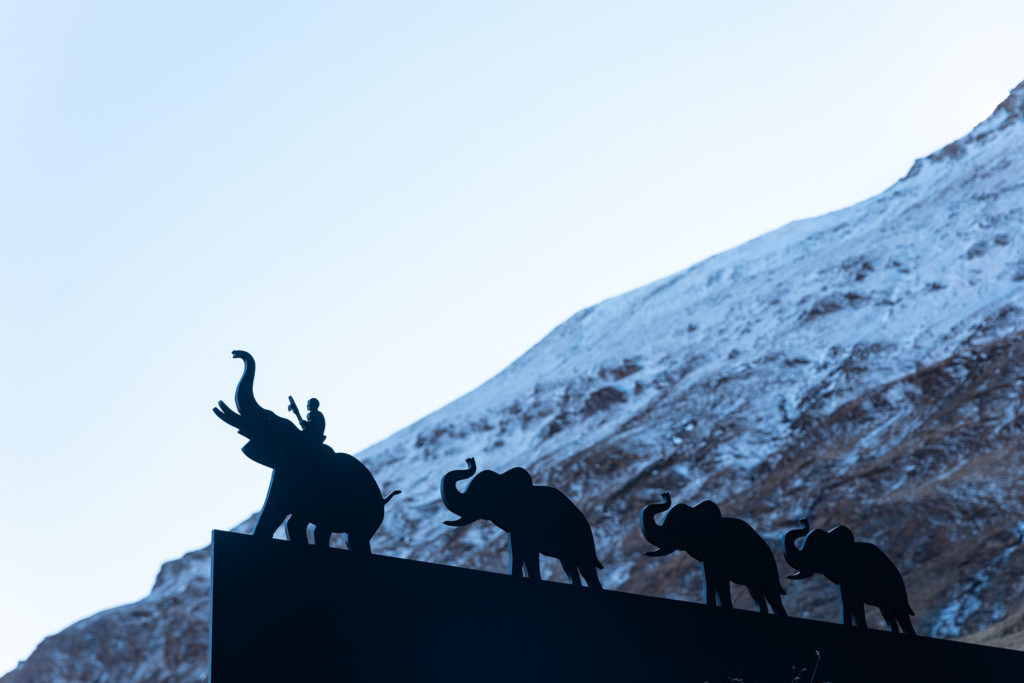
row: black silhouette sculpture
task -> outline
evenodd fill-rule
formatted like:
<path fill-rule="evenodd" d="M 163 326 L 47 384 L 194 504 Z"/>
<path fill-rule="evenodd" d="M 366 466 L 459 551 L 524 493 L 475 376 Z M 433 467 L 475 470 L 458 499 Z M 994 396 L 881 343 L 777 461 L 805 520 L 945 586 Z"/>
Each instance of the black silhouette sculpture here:
<path fill-rule="evenodd" d="M 604 568 L 597 558 L 592 531 L 582 512 L 560 491 L 551 487 L 533 485 L 532 478 L 525 469 L 516 467 L 502 474 L 489 470 L 480 471 L 464 492 L 459 492 L 457 482 L 472 477 L 476 472 L 475 458 L 467 458 L 468 469 L 448 472 L 442 479 L 441 490 L 442 500 L 448 509 L 461 517 L 444 523 L 450 526 L 464 526 L 481 519 L 489 520 L 507 533 L 510 551 L 510 574 L 521 578 L 525 569 L 529 579 L 540 580 L 539 555 L 543 554 L 558 559 L 573 585 L 581 585 L 580 574 L 591 588 L 602 589 L 596 570 Z"/>
<path fill-rule="evenodd" d="M 236 414 L 222 400 L 212 412 L 250 440 L 242 447 L 242 452 L 251 459 L 274 470 L 267 497 L 252 535 L 269 539 L 287 516 L 286 534 L 290 540 L 308 544 L 306 529 L 311 524 L 315 525 L 313 537 L 317 546 L 328 547 L 332 533 L 345 533 L 347 547 L 354 551 L 370 554 L 370 540 L 383 520 L 385 503 L 401 491 L 394 491 L 384 499 L 373 476 L 361 462 L 349 454 L 336 452 L 323 442 L 323 416 L 316 420 L 318 402 L 310 401 L 311 438 L 289 420 L 261 407 L 253 396 L 255 361 L 249 352 L 234 350 L 231 355 L 244 361 L 244 370 L 235 393 Z"/>
<path fill-rule="evenodd" d="M 787 615 L 780 596 L 785 593 L 781 585 L 774 556 L 769 546 L 745 521 L 735 518 L 723 518 L 715 502 L 707 500 L 694 507 L 679 503 L 669 511 L 660 526 L 654 517 L 672 507 L 670 494 L 666 492 L 661 495 L 664 502 L 647 505 L 642 511 L 641 524 L 644 538 L 659 548 L 644 554 L 652 557 L 665 556 L 677 550 L 685 551 L 699 561 L 703 569 L 705 603 L 712 607 L 717 603 L 724 607 L 731 608 L 730 582 L 746 586 L 761 612 L 767 612 L 768 604 L 777 615 Z"/>
<path fill-rule="evenodd" d="M 841 603 L 841 620 L 843 624 L 867 628 L 865 604 L 877 606 L 892 632 L 897 632 L 900 626 L 905 633 L 915 634 L 910 618 L 914 613 L 910 607 L 904 582 L 898 568 L 877 546 L 864 542 L 856 542 L 850 528 L 838 526 L 827 532 L 820 529 L 811 530 L 807 519 L 800 519 L 801 528 L 788 531 L 784 537 L 784 555 L 786 560 L 797 572 L 787 577 L 792 580 L 802 580 L 819 573 L 838 585 Z M 796 539 L 807 536 L 800 549 L 796 548 Z"/>

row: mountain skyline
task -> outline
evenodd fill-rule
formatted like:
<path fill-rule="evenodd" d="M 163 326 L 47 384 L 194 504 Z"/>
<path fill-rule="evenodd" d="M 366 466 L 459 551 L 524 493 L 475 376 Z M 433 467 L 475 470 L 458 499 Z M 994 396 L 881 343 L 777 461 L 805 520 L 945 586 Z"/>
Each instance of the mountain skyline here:
<path fill-rule="evenodd" d="M 473 455 L 484 468 L 528 466 L 538 483 L 560 486 L 580 506 L 593 525 L 606 588 L 699 600 L 699 575 L 692 560 L 678 555 L 653 564 L 635 527 L 639 508 L 667 489 L 682 503 L 713 497 L 726 515 L 746 518 L 765 538 L 777 538 L 803 515 L 819 527 L 845 522 L 859 538 L 879 544 L 904 572 L 919 632 L 950 638 L 998 625 L 1019 610 L 1023 503 L 1018 493 L 1024 472 L 1017 450 L 1022 432 L 1020 354 L 1024 353 L 1024 233 L 1024 187 L 1018 180 L 1024 159 L 1024 83 L 972 132 L 914 164 L 903 179 L 876 197 L 821 217 L 798 221 L 679 273 L 580 311 L 486 384 L 360 454 L 383 488 L 405 491 L 374 539 L 374 552 L 496 571 L 505 569 L 502 535 L 476 525 L 452 531 L 436 494 L 440 475 Z M 149 599 L 97 615 L 44 642 L 29 661 L 5 680 L 73 680 L 101 670 L 124 681 L 198 677 L 204 656 L 203 625 L 208 587 L 208 549 L 165 564 Z M 785 601 L 790 614 L 835 620 L 834 588 L 822 581 L 791 587 Z M 543 564 L 546 579 L 560 580 L 549 563 Z M 103 651 L 89 648 L 102 633 Z"/>
<path fill-rule="evenodd" d="M 626 8 L 619 3 L 370 5 L 181 2 L 166 6 L 113 0 L 100 6 L 53 1 L 0 4 L 0 87 L 6 95 L 0 115 L 0 317 L 9 333 L 0 337 L 0 412 L 5 434 L 0 506 L 12 520 L 5 538 L 15 560 L 0 563 L 0 602 L 13 617 L 0 620 L 0 671 L 11 668 L 43 639 L 88 614 L 146 597 L 162 562 L 207 542 L 210 528 L 232 527 L 260 503 L 269 473 L 238 455 L 236 439 L 207 410 L 237 379 L 228 351 L 249 348 L 261 361 L 260 391 L 270 406 L 282 411 L 289 395 L 320 398 L 331 444 L 350 453 L 363 450 L 481 385 L 580 309 L 671 274 L 791 220 L 849 205 L 892 185 L 912 162 L 971 130 L 1021 77 L 1018 41 L 1024 5 L 1000 1 L 916 3 L 687 5 L 660 0 Z"/>

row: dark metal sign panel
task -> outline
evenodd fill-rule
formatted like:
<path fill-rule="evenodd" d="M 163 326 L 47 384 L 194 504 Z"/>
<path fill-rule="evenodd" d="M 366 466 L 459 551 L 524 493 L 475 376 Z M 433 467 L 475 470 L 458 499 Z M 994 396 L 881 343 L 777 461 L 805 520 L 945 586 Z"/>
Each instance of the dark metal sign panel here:
<path fill-rule="evenodd" d="M 413 681 L 450 682 L 669 680 L 683 682 L 790 682 L 804 668 L 798 681 L 818 683 L 1024 681 L 1024 653 L 981 646 L 793 618 L 547 582 L 537 582 L 491 573 L 217 531 L 213 533 L 211 683 L 350 681 Z"/>

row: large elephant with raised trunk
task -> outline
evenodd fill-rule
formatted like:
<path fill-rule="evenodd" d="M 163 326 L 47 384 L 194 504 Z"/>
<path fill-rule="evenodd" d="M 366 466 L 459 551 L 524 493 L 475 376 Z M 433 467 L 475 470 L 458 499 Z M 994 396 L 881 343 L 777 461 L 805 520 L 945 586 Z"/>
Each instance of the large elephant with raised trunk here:
<path fill-rule="evenodd" d="M 891 631 L 896 632 L 901 629 L 908 634 L 915 634 L 910 618 L 914 613 L 910 606 L 903 578 L 894 563 L 876 546 L 870 543 L 855 541 L 852 531 L 844 526 L 838 526 L 827 532 L 821 529 L 810 530 L 808 519 L 800 519 L 801 528 L 788 531 L 783 538 L 785 560 L 798 572 L 786 577 L 792 580 L 802 580 L 819 573 L 837 585 L 840 593 L 842 623 L 866 628 L 865 605 L 873 605 L 879 608 Z M 801 547 L 797 547 L 796 540 L 805 536 Z"/>
<path fill-rule="evenodd" d="M 539 555 L 543 554 L 558 559 L 573 585 L 581 585 L 580 574 L 589 587 L 601 589 L 597 571 L 603 567 L 597 558 L 593 535 L 589 524 L 581 511 L 560 491 L 551 487 L 534 485 L 531 476 L 525 469 L 517 467 L 500 474 L 488 469 L 477 474 L 475 458 L 467 458 L 467 469 L 450 471 L 443 476 L 441 486 L 442 499 L 447 508 L 461 518 L 444 522 L 450 526 L 464 526 L 480 519 L 488 520 L 507 532 L 510 551 L 510 575 L 523 577 L 524 568 L 529 579 L 540 580 Z M 457 482 L 471 478 L 476 474 L 464 492 L 458 489 Z"/>
<path fill-rule="evenodd" d="M 337 453 L 329 446 L 307 436 L 292 422 L 260 406 L 253 394 L 255 362 L 250 353 L 236 349 L 231 355 L 244 361 L 244 369 L 235 392 L 236 413 L 221 400 L 212 412 L 250 440 L 241 449 L 247 457 L 274 470 L 266 499 L 252 535 L 269 539 L 290 514 L 285 533 L 290 540 L 308 544 L 306 533 L 309 524 L 315 525 L 313 534 L 316 545 L 327 547 L 332 533 L 345 533 L 348 549 L 369 554 L 371 538 L 382 523 L 385 505 L 399 490 L 385 498 L 369 470 L 357 458 L 345 453 Z"/>
<path fill-rule="evenodd" d="M 760 612 L 768 612 L 768 604 L 777 615 L 787 615 L 780 596 L 785 593 L 781 586 L 774 556 L 769 546 L 749 524 L 739 518 L 723 518 L 717 505 L 708 499 L 693 507 L 681 503 L 672 508 L 671 495 L 666 491 L 662 496 L 662 502 L 645 506 L 642 511 L 641 526 L 644 538 L 659 548 L 644 554 L 651 557 L 664 556 L 681 549 L 699 561 L 703 570 L 705 603 L 713 607 L 716 603 L 731 609 L 730 581 L 747 587 Z M 668 511 L 661 525 L 656 522 L 656 514 Z"/>

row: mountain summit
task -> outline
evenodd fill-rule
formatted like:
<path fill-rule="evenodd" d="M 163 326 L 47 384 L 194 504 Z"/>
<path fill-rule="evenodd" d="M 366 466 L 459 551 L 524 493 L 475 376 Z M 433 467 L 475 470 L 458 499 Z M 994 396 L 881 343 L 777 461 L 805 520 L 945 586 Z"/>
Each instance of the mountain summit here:
<path fill-rule="evenodd" d="M 594 530 L 605 588 L 700 601 L 700 574 L 695 560 L 682 554 L 651 561 L 638 526 L 640 509 L 668 490 L 679 503 L 715 499 L 725 516 L 744 518 L 776 548 L 783 574 L 780 538 L 804 516 L 816 527 L 850 526 L 857 538 L 879 545 L 903 571 L 919 634 L 958 638 L 987 628 L 987 642 L 1021 647 L 1024 607 L 1024 460 L 1020 451 L 1024 418 L 1024 87 L 1022 83 L 970 134 L 915 163 L 905 177 L 877 196 L 826 216 L 797 221 L 665 279 L 580 311 L 484 385 L 360 454 L 385 490 L 402 489 L 373 542 L 377 553 L 502 572 L 507 571 L 506 542 L 498 529 L 480 524 L 452 530 L 438 494 L 439 478 L 471 457 L 488 470 L 527 466 L 537 483 L 561 487 L 586 514 Z M 203 549 L 163 566 L 152 594 L 138 603 L 99 613 L 50 638 L 2 681 L 195 681 L 205 677 L 209 584 L 209 550 Z M 822 578 L 796 583 L 783 580 L 789 614 L 836 621 L 839 608 L 834 586 Z M 545 579 L 563 580 L 553 561 L 541 563 Z M 753 608 L 744 591 L 734 591 L 737 607 Z"/>

